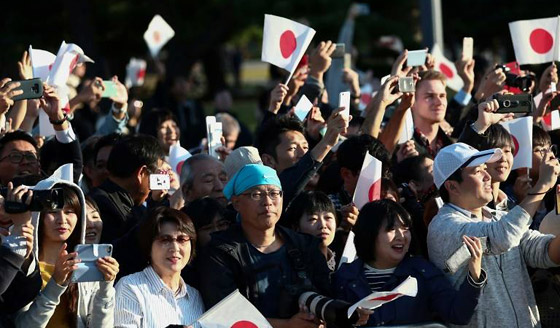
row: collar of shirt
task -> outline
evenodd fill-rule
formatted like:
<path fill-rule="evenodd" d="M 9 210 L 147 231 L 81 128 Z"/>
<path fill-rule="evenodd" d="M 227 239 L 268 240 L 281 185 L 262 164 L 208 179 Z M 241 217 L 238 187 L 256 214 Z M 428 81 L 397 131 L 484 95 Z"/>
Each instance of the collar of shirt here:
<path fill-rule="evenodd" d="M 479 220 L 477 216 L 471 212 L 456 205 L 451 203 L 447 203 L 444 205 L 447 205 L 451 207 L 469 218 Z M 482 209 L 483 221 L 490 221 L 495 215 L 495 211 L 485 206 Z"/>
<path fill-rule="evenodd" d="M 155 271 L 151 265 L 148 265 L 143 271 L 146 277 L 149 282 L 149 286 L 150 290 L 153 294 L 160 294 L 165 292 L 175 294 L 175 292 L 170 289 L 162 280 Z M 179 294 L 175 297 L 178 298 L 187 297 L 188 299 L 187 287 L 185 283 L 181 277 L 180 279 L 180 287 Z"/>
<path fill-rule="evenodd" d="M 431 144 L 427 137 L 417 128 L 415 128 L 414 133 L 414 137 L 420 144 L 426 148 L 429 154 L 434 159 L 438 151 L 446 145 L 446 143 L 444 140 L 444 136 L 446 136 L 441 127 L 438 127 L 438 131 L 435 138 L 435 148 L 431 148 Z"/>

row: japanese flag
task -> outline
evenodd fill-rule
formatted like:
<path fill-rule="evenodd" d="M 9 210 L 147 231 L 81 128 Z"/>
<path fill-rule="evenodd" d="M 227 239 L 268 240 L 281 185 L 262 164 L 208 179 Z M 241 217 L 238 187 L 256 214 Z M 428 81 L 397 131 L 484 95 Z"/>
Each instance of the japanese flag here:
<path fill-rule="evenodd" d="M 238 290 L 237 289 L 201 316 L 197 321 L 204 328 L 272 328 L 272 327 L 265 318 L 244 296 L 240 294 Z"/>
<path fill-rule="evenodd" d="M 315 30 L 302 24 L 290 20 L 282 17 L 266 14 L 264 24 L 262 51 L 261 60 L 282 68 L 289 72 L 291 77 L 316 32 Z"/>
<path fill-rule="evenodd" d="M 87 62 L 94 62 L 92 59 L 85 55 L 82 49 L 75 44 L 68 44 L 63 41 L 59 49 L 54 62 L 47 78 L 47 83 L 54 86 L 59 87 L 65 86 L 70 74 L 77 65 Z"/>
<path fill-rule="evenodd" d="M 414 132 L 414 127 L 413 118 L 412 116 L 411 109 L 408 109 L 405 115 L 404 127 L 403 128 L 400 134 L 398 144 L 402 144 L 407 142 L 408 140 L 412 139 Z"/>
<path fill-rule="evenodd" d="M 366 203 L 380 199 L 381 186 L 382 164 L 379 160 L 374 157 L 367 152 L 366 152 L 363 164 L 354 194 L 353 201 L 359 211 Z"/>
<path fill-rule="evenodd" d="M 458 74 L 454 63 L 447 59 L 443 54 L 442 50 L 438 44 L 434 44 L 432 51 L 432 55 L 434 56 L 435 64 L 435 70 L 439 71 L 445 75 L 447 79 L 447 87 L 455 91 L 459 91 L 463 86 L 463 82 Z"/>
<path fill-rule="evenodd" d="M 41 82 L 46 82 L 48 76 L 56 58 L 56 56 L 50 52 L 44 50 L 38 49 L 33 49 L 30 44 L 28 52 L 30 56 L 31 63 L 33 72 L 33 77 L 37 78 L 41 78 Z"/>
<path fill-rule="evenodd" d="M 146 71 L 146 67 L 147 65 L 145 60 L 135 58 L 131 58 L 127 66 L 126 67 L 126 71 L 125 84 L 127 87 L 142 86 L 144 82 L 144 79 Z"/>
<path fill-rule="evenodd" d="M 182 147 L 178 141 L 175 145 L 170 146 L 169 153 L 169 163 L 175 173 L 180 177 L 181 173 L 182 167 L 185 161 L 192 156 L 188 150 Z"/>
<path fill-rule="evenodd" d="M 514 162 L 512 168 L 512 170 L 519 168 L 532 168 L 532 138 L 533 118 L 532 117 L 526 117 L 518 118 L 514 120 L 501 123 L 502 126 L 511 134 L 514 145 L 513 153 L 514 157 Z"/>
<path fill-rule="evenodd" d="M 560 114 L 559 110 L 554 110 L 543 116 L 541 123 L 544 130 L 549 131 L 556 130 L 560 128 Z"/>
<path fill-rule="evenodd" d="M 350 263 L 354 261 L 357 255 L 357 253 L 354 242 L 355 236 L 354 232 L 350 231 L 347 238 L 340 261 L 338 265 L 338 269 L 344 263 Z"/>
<path fill-rule="evenodd" d="M 391 291 L 387 292 L 374 292 L 364 298 L 355 304 L 350 307 L 347 313 L 349 319 L 353 312 L 359 307 L 361 307 L 372 310 L 377 308 L 381 306 L 386 303 L 393 301 L 403 296 L 415 297 L 418 292 L 418 284 L 416 278 L 410 276 L 406 279 L 398 286 Z"/>
<path fill-rule="evenodd" d="M 557 39 L 559 35 L 559 17 L 538 19 L 517 21 L 509 23 L 509 27 L 517 62 L 521 65 L 528 64 L 538 64 L 551 62 L 558 59 L 560 43 Z"/>
<path fill-rule="evenodd" d="M 147 29 L 144 34 L 144 39 L 150 51 L 151 55 L 155 58 L 158 54 L 162 48 L 170 39 L 174 37 L 175 33 L 169 24 L 159 15 L 155 15 L 149 24 Z"/>

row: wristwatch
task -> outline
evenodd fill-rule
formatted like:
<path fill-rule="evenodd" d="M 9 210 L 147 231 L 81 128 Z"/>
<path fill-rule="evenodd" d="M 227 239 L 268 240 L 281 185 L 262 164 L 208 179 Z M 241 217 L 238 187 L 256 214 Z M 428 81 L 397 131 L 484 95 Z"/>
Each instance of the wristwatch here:
<path fill-rule="evenodd" d="M 51 120 L 49 117 L 49 122 L 54 125 L 61 125 L 66 121 L 68 120 L 68 116 L 65 112 L 63 115 L 63 118 L 59 120 Z"/>

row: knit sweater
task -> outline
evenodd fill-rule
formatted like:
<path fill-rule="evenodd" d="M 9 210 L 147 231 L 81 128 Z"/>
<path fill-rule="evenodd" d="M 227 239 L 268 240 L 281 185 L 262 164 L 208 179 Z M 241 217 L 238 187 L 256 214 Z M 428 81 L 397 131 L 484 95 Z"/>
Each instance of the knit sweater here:
<path fill-rule="evenodd" d="M 480 237 L 487 236 L 489 246 L 482 259 L 482 267 L 486 270 L 488 282 L 479 301 L 478 307 L 468 327 L 540 327 L 540 319 L 526 265 L 537 268 L 546 268 L 557 266 L 548 255 L 548 245 L 555 236 L 542 234 L 529 228 L 531 217 L 522 207 L 516 206 L 509 213 L 483 208 L 486 218 L 483 222 L 467 211 L 446 203 L 428 226 L 428 249 L 431 261 L 441 269 L 445 269 L 445 262 L 461 245 L 463 235 Z M 457 289 L 465 279 L 468 269 L 467 264 L 454 274 L 448 276 Z"/>

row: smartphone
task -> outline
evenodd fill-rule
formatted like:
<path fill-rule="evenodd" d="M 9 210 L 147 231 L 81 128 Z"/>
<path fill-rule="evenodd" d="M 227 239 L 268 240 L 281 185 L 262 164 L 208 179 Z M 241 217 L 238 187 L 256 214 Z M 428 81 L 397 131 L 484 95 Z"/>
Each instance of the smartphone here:
<path fill-rule="evenodd" d="M 532 95 L 528 94 L 504 95 L 499 95 L 499 94 L 492 97 L 498 101 L 499 107 L 496 113 L 533 113 L 533 102 Z"/>
<path fill-rule="evenodd" d="M 349 53 L 345 53 L 344 56 L 344 69 L 350 69 L 351 67 L 351 63 L 352 55 Z"/>
<path fill-rule="evenodd" d="M 105 88 L 102 94 L 103 99 L 104 98 L 108 98 L 115 97 L 117 96 L 117 87 L 115 82 L 111 81 L 103 81 L 103 85 Z"/>
<path fill-rule="evenodd" d="M 415 86 L 413 77 L 400 77 L 398 80 L 398 91 L 401 92 L 406 92 L 411 93 L 415 92 Z"/>
<path fill-rule="evenodd" d="M 462 245 L 447 259 L 445 263 L 446 267 L 446 271 L 447 271 L 453 274 L 459 270 L 463 266 L 468 262 L 471 256 L 470 252 L 466 244 L 462 241 Z M 477 237 L 480 239 L 482 248 L 484 254 L 489 254 L 488 247 L 487 237 Z"/>
<path fill-rule="evenodd" d="M 336 46 L 335 50 L 331 53 L 331 58 L 340 58 L 344 57 L 345 51 L 345 44 L 343 43 L 337 43 Z"/>
<path fill-rule="evenodd" d="M 208 145 L 209 155 L 210 155 L 218 159 L 220 159 L 219 153 L 216 152 L 216 149 L 222 145 L 221 140 L 222 135 L 223 137 L 223 132 L 222 123 L 220 122 L 216 122 L 210 125 L 210 131 L 208 137 Z"/>
<path fill-rule="evenodd" d="M 150 174 L 150 190 L 169 190 L 170 188 L 170 178 L 168 174 Z"/>
<path fill-rule="evenodd" d="M 464 60 L 468 60 L 472 59 L 473 55 L 473 38 L 471 37 L 464 37 L 463 40 L 463 49 L 462 56 Z"/>
<path fill-rule="evenodd" d="M 43 86 L 42 82 L 40 78 L 34 78 L 32 79 L 9 82 L 12 83 L 19 82 L 21 86 L 13 90 L 23 90 L 23 93 L 19 95 L 13 97 L 12 100 L 17 101 L 27 99 L 36 99 L 42 97 L 43 93 Z"/>
<path fill-rule="evenodd" d="M 427 49 L 420 49 L 422 50 L 417 50 L 409 51 L 408 53 L 407 62 L 407 66 L 415 67 L 416 66 L 421 66 L 425 64 L 427 55 Z"/>
<path fill-rule="evenodd" d="M 350 92 L 348 91 L 344 91 L 346 92 L 341 92 L 339 95 L 339 108 L 342 107 L 346 108 L 341 112 L 341 115 L 346 115 L 346 117 L 349 117 L 350 113 Z"/>
<path fill-rule="evenodd" d="M 78 244 L 75 249 L 81 262 L 77 264 L 78 268 L 72 273 L 71 282 L 75 283 L 79 282 L 83 282 L 104 281 L 105 279 L 103 275 L 96 266 L 97 259 L 113 255 L 112 254 L 113 246 L 110 244 Z"/>

